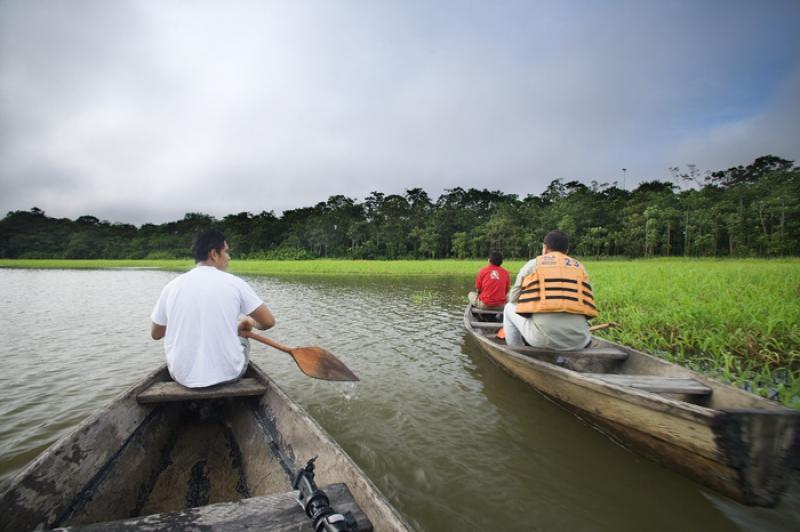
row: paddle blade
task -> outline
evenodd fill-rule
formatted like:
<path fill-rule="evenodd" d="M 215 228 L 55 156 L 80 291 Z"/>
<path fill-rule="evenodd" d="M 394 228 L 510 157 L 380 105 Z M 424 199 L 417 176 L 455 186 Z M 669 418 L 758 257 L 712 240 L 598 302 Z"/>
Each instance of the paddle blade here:
<path fill-rule="evenodd" d="M 340 381 L 359 381 L 358 377 L 342 362 L 332 354 L 326 350 L 320 347 L 301 347 L 291 349 L 291 354 L 293 358 L 302 372 L 311 377 L 325 380 Z"/>

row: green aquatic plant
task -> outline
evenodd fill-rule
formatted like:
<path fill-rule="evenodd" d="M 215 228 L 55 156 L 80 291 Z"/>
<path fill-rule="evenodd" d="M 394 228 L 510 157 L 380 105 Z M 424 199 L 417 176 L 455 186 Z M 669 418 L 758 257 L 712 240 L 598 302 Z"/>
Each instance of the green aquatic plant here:
<path fill-rule="evenodd" d="M 772 261 L 760 260 L 729 260 L 723 261 L 666 259 L 662 260 L 622 262 L 600 262 L 589 265 L 596 294 L 601 306 L 600 320 L 619 322 L 623 327 L 599 333 L 608 339 L 658 354 L 667 360 L 688 366 L 766 397 L 773 397 L 790 406 L 800 406 L 800 300 L 795 296 L 800 288 L 800 262 L 794 259 Z"/>
<path fill-rule="evenodd" d="M 411 293 L 410 297 L 411 301 L 417 304 L 428 304 L 434 301 L 435 295 L 434 291 L 428 290 L 422 290 L 420 291 L 416 291 Z"/>

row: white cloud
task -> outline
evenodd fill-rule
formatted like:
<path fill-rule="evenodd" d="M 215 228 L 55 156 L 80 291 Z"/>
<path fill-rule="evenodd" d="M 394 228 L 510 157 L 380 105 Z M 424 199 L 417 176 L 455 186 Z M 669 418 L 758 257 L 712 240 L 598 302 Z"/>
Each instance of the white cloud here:
<path fill-rule="evenodd" d="M 681 163 L 695 164 L 702 170 L 719 170 L 738 165 L 747 165 L 759 156 L 770 154 L 789 159 L 800 164 L 800 68 L 778 87 L 768 106 L 759 113 L 706 130 L 683 140 L 675 146 L 674 158 Z"/>
<path fill-rule="evenodd" d="M 74 217 L 83 214 L 136 223 L 177 219 L 190 210 L 220 215 L 241 211 L 281 210 L 312 205 L 336 193 L 361 198 L 374 189 L 394 194 L 421 185 L 435 198 L 443 189 L 458 186 L 498 189 L 517 194 L 540 193 L 553 178 L 615 180 L 627 166 L 629 182 L 666 176 L 668 166 L 689 163 L 714 170 L 739 163 L 743 154 L 797 156 L 797 79 L 786 81 L 786 72 L 797 71 L 800 48 L 789 21 L 800 11 L 792 1 L 766 10 L 748 3 L 698 4 L 688 3 L 528 3 L 396 2 L 113 2 L 0 3 L 0 211 L 38 206 L 54 215 Z"/>

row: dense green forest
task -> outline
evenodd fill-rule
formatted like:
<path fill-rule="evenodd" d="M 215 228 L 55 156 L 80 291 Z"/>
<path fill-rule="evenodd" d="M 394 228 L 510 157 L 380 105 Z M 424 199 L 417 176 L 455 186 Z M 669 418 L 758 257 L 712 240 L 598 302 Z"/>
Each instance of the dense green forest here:
<path fill-rule="evenodd" d="M 214 226 L 225 232 L 236 256 L 245 258 L 290 259 L 329 257 L 369 259 L 485 257 L 494 248 L 508 257 L 525 258 L 537 255 L 545 232 L 557 228 L 571 235 L 573 253 L 584 256 L 783 256 L 800 254 L 800 169 L 791 161 L 770 155 L 758 158 L 750 165 L 702 174 L 691 164 L 685 172 L 672 167 L 673 182 L 657 181 L 644 182 L 631 192 L 606 183 L 553 180 L 540 196 L 529 194 L 524 198 L 498 191 L 451 188 L 434 201 L 421 187 L 408 190 L 402 195 L 373 192 L 361 202 L 338 194 L 317 205 L 285 211 L 279 218 L 272 212 L 230 214 L 219 220 L 203 213 L 188 213 L 180 220 L 158 225 L 114 223 L 88 215 L 73 220 L 48 217 L 41 208 L 9 212 L 0 223 L 0 258 L 188 258 L 191 239 L 199 229 Z"/>

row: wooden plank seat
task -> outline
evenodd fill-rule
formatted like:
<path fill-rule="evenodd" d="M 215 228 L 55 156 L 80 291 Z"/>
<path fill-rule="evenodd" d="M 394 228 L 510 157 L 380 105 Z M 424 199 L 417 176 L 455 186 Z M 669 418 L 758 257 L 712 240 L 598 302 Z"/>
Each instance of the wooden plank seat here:
<path fill-rule="evenodd" d="M 608 373 L 612 371 L 628 358 L 628 353 L 621 349 L 614 347 L 592 347 L 570 351 L 561 351 L 526 346 L 511 348 L 516 352 L 533 358 L 569 369 L 581 372 Z"/>
<path fill-rule="evenodd" d="M 600 374 L 594 374 L 591 376 L 609 383 L 630 387 L 656 393 L 675 394 L 698 395 L 708 395 L 712 393 L 712 389 L 693 378 L 668 377 L 649 375 Z"/>
<path fill-rule="evenodd" d="M 577 358 L 589 356 L 605 358 L 617 360 L 624 360 L 628 358 L 628 353 L 618 348 L 612 347 L 591 347 L 577 350 L 567 351 L 560 351 L 527 346 L 523 347 L 513 347 L 514 351 L 533 356 L 542 355 L 554 355 L 569 358 Z"/>
<path fill-rule="evenodd" d="M 240 530 L 268 530 L 295 531 L 312 530 L 311 521 L 306 515 L 296 500 L 296 490 L 284 493 L 249 498 L 234 502 L 219 503 L 190 509 L 180 512 L 164 513 L 88 525 L 71 527 L 62 530 L 90 532 L 120 532 L 150 530 L 201 530 L 217 531 Z M 356 521 L 356 529 L 360 532 L 373 531 L 372 524 L 356 503 L 345 484 L 331 484 L 320 487 L 329 498 L 331 507 L 340 514 L 351 512 Z"/>
<path fill-rule="evenodd" d="M 263 395 L 267 390 L 267 386 L 255 378 L 244 378 L 231 383 L 196 389 L 187 388 L 173 381 L 157 382 L 138 394 L 137 403 L 154 403 L 183 401 L 229 397 L 252 396 Z"/>
<path fill-rule="evenodd" d="M 504 309 L 495 309 L 497 310 L 489 309 L 480 309 L 473 307 L 471 310 L 472 314 L 477 315 L 496 315 L 504 313 Z"/>
<path fill-rule="evenodd" d="M 471 322 L 471 326 L 476 329 L 494 330 L 498 330 L 503 327 L 503 323 L 491 322 Z"/>

